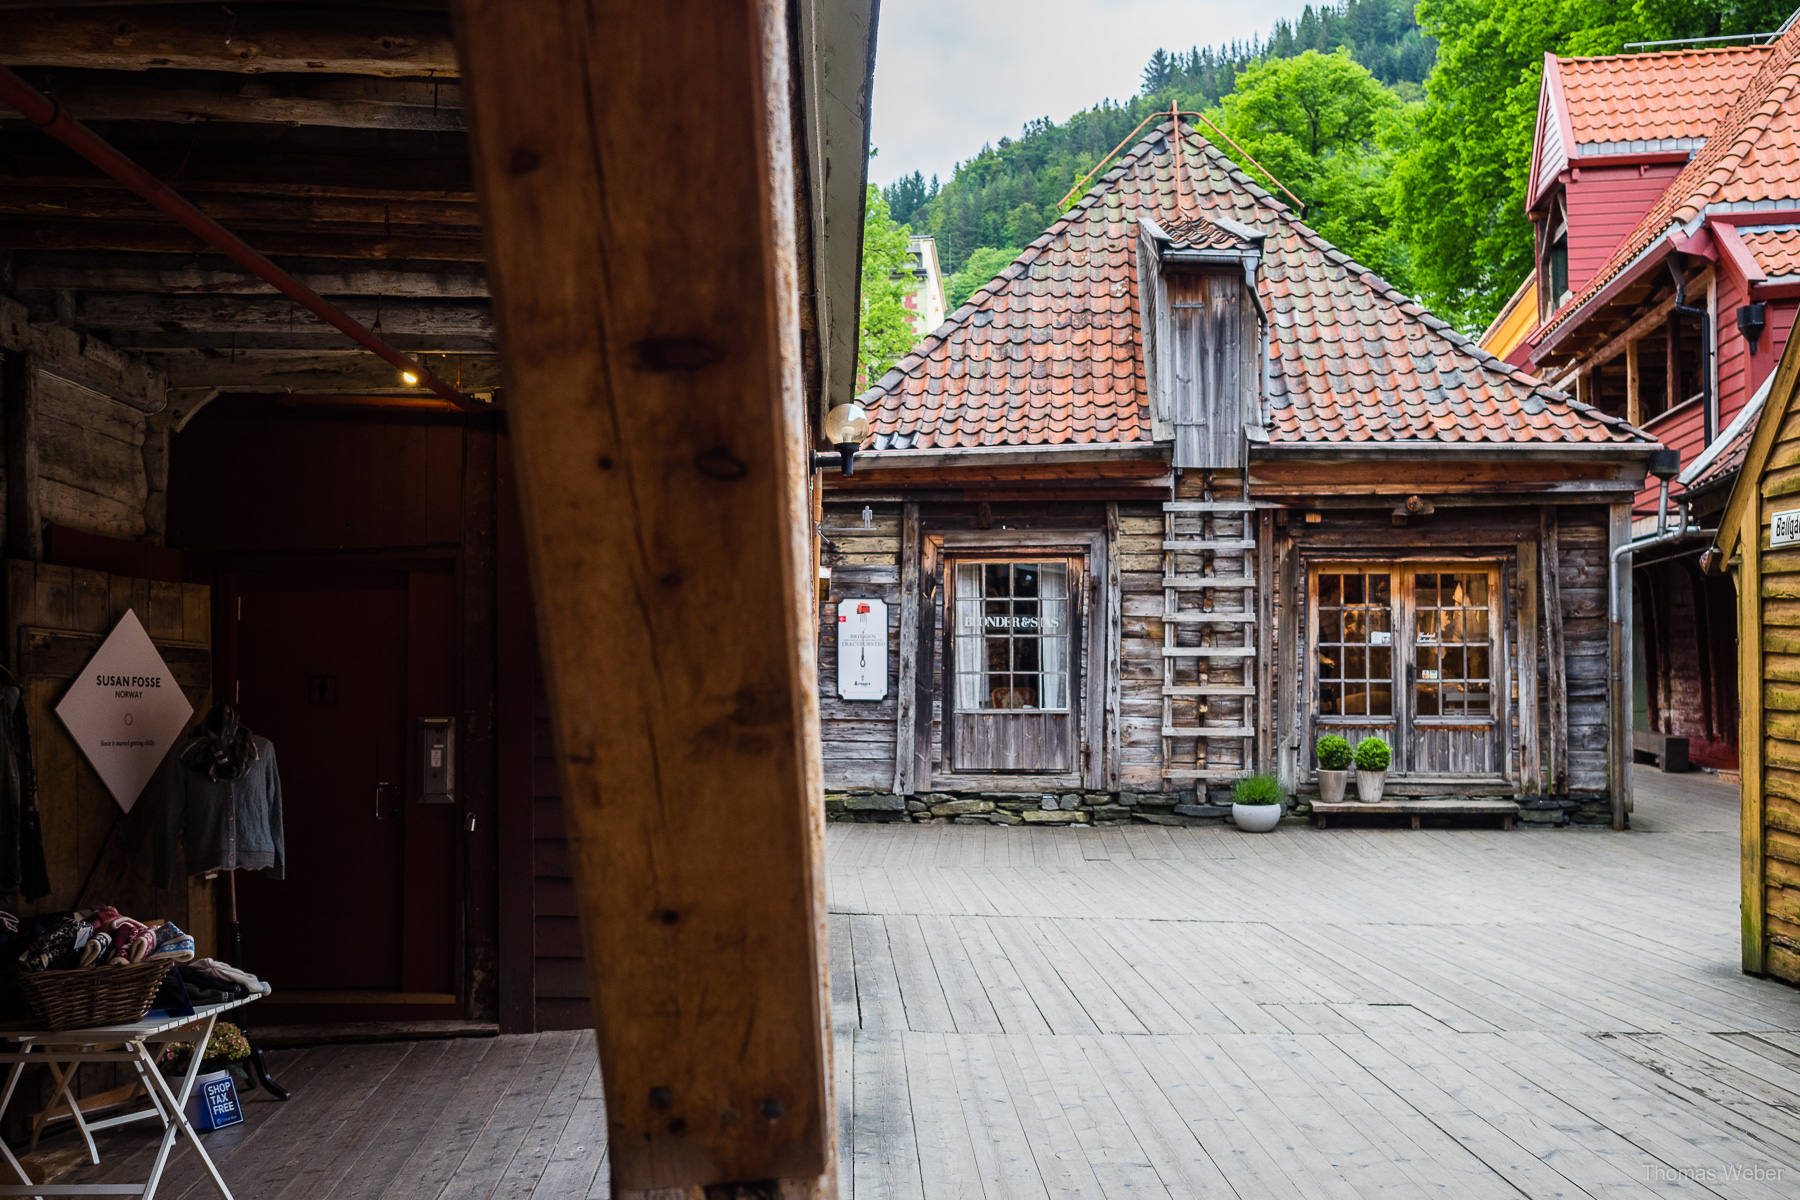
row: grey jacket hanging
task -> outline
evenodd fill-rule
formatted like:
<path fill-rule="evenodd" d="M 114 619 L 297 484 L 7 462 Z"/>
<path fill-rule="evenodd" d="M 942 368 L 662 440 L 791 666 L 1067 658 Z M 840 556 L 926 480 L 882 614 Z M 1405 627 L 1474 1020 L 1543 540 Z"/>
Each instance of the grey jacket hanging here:
<path fill-rule="evenodd" d="M 11 674 L 0 667 L 0 895 L 19 893 L 27 900 L 36 900 L 51 892 L 36 796 L 36 778 L 28 718 L 24 707 L 22 690 Z"/>
<path fill-rule="evenodd" d="M 185 854 L 185 872 L 190 875 L 219 870 L 267 870 L 270 879 L 284 878 L 285 856 L 281 787 L 272 743 L 259 736 L 254 738 L 256 756 L 235 779 L 215 780 L 187 765 L 182 754 L 171 756 L 163 814 L 156 841 L 155 878 L 157 886 L 166 886 L 172 877 L 178 840 Z"/>

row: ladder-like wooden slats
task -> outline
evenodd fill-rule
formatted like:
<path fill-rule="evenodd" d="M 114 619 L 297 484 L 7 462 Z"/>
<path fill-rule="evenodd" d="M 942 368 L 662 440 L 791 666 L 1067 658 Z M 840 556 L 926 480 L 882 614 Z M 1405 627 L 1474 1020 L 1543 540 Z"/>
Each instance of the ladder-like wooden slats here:
<path fill-rule="evenodd" d="M 1257 623 L 1252 599 L 1258 587 L 1252 571 L 1254 505 L 1247 500 L 1214 500 L 1209 489 L 1200 500 L 1171 500 L 1164 503 L 1162 647 L 1162 775 L 1167 780 L 1195 786 L 1203 798 L 1207 783 L 1241 778 L 1250 765 L 1250 742 L 1256 733 L 1249 720 L 1254 705 Z M 1237 645 L 1195 645 L 1194 641 L 1227 641 L 1235 631 Z M 1214 610 L 1215 601 L 1237 611 Z M 1232 574 L 1205 574 L 1219 568 Z"/>

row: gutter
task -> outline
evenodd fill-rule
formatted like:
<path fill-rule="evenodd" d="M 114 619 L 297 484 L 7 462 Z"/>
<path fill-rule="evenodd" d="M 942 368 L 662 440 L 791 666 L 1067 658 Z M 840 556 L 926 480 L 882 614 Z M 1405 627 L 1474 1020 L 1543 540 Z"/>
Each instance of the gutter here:
<path fill-rule="evenodd" d="M 1043 446 L 1008 446 L 911 450 L 863 450 L 856 453 L 857 466 L 874 470 L 931 467 L 1030 465 L 1041 462 L 1066 463 L 1122 461 L 1154 461 L 1166 458 L 1170 450 L 1170 443 L 1139 442 L 1106 445 L 1074 444 Z"/>
<path fill-rule="evenodd" d="M 39 92 L 8 68 L 0 65 L 0 101 L 12 107 L 43 132 L 53 137 L 123 184 L 202 239 L 330 325 L 465 412 L 484 412 L 485 407 L 441 380 L 266 258 L 62 109 L 57 102 Z"/>

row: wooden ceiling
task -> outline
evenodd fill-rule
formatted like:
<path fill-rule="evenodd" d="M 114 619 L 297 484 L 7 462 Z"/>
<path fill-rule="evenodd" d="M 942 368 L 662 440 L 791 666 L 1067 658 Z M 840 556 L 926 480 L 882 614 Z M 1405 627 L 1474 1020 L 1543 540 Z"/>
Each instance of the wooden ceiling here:
<path fill-rule="evenodd" d="M 226 227 L 446 380 L 469 391 L 498 383 L 479 222 L 447 3 L 390 1 L 380 4 L 283 3 L 27 5 L 0 0 L 0 61 Z M 396 371 L 217 253 L 145 201 L 9 110 L 0 110 L 0 290 L 26 302 L 34 320 L 63 322 L 144 354 L 168 371 L 172 389 L 244 388 L 317 392 L 406 391 Z"/>

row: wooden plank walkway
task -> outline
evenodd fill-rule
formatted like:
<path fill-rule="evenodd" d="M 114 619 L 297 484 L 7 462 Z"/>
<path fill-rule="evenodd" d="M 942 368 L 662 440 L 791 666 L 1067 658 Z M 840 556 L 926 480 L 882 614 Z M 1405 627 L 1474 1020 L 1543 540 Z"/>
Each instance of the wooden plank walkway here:
<path fill-rule="evenodd" d="M 860 1199 L 992 1197 L 1477 1198 L 1800 1197 L 1800 991 L 1738 974 L 1736 792 L 1703 775 L 1671 777 L 1640 767 L 1634 832 L 1312 829 L 1295 825 L 1261 837 L 1224 829 L 832 826 L 828 841 L 843 1196 Z M 242 1197 L 604 1197 L 604 1118 L 590 1035 L 567 1033 L 461 1042 L 323 1048 L 276 1055 L 292 1103 L 251 1099 L 247 1124 L 209 1136 L 215 1157 Z M 111 1133 L 104 1167 L 65 1170 L 57 1182 L 122 1176 L 149 1150 L 143 1133 Z M 184 1155 L 164 1196 L 209 1195 Z"/>

